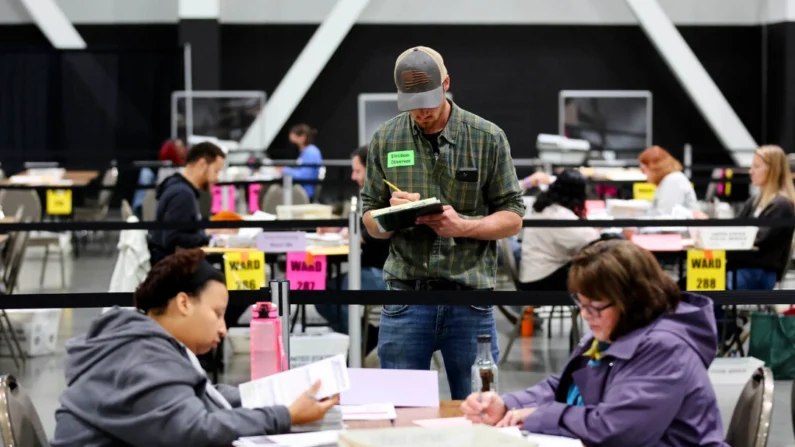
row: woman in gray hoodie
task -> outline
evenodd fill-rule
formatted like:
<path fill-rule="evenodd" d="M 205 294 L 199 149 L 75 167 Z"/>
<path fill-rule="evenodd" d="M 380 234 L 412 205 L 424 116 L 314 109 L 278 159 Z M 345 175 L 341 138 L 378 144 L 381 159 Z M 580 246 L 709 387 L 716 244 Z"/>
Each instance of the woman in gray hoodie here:
<path fill-rule="evenodd" d="M 149 447 L 182 445 L 196 447 L 229 446 L 240 437 L 289 432 L 292 424 L 302 424 L 321 419 L 329 408 L 338 403 L 338 396 L 318 402 L 312 396 L 319 388 L 319 383 L 288 407 L 280 406 L 253 409 L 241 408 L 241 397 L 236 387 L 210 384 L 196 356 L 210 351 L 225 335 L 224 313 L 229 299 L 222 274 L 208 264 L 201 249 L 179 251 L 165 258 L 154 267 L 134 294 L 137 311 L 115 308 L 97 318 L 86 334 L 69 341 L 66 347 L 65 374 L 68 387 L 60 399 L 61 406 L 56 412 L 56 427 L 52 447 L 89 447 L 122 446 Z"/>

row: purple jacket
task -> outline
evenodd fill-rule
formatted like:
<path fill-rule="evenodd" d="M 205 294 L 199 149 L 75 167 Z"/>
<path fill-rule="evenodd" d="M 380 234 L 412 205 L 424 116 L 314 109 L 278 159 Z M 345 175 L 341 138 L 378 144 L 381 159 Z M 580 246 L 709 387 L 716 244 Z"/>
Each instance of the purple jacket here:
<path fill-rule="evenodd" d="M 535 433 L 565 436 L 581 440 L 585 446 L 618 446 L 622 447 L 677 446 L 728 447 L 723 438 L 723 429 L 714 391 L 706 372 L 717 351 L 717 333 L 711 300 L 704 296 L 685 293 L 676 311 L 662 316 L 649 325 L 621 337 L 611 345 L 597 366 L 586 367 L 581 354 L 593 342 L 590 336 L 586 337 L 576 349 L 560 376 L 553 376 L 527 390 L 506 394 L 503 398 L 508 409 L 537 407 L 536 411 L 524 420 L 523 429 Z M 570 406 L 565 403 L 569 386 L 573 381 L 579 388 L 585 406 Z"/>

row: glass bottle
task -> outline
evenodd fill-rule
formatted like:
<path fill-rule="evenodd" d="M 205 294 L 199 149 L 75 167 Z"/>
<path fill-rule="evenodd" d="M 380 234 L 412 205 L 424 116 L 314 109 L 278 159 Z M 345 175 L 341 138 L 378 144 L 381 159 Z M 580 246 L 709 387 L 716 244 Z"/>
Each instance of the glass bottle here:
<path fill-rule="evenodd" d="M 491 342 L 491 335 L 478 335 L 477 340 L 478 343 L 477 356 L 471 370 L 471 384 L 473 393 L 490 392 L 498 393 L 498 368 L 492 355 Z"/>

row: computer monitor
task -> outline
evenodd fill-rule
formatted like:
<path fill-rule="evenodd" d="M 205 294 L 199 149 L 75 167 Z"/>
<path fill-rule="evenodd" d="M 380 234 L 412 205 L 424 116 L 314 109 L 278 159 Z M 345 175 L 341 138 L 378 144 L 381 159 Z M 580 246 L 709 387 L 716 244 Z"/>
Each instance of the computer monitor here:
<path fill-rule="evenodd" d="M 212 137 L 221 140 L 239 142 L 264 107 L 266 100 L 266 94 L 262 91 L 195 91 L 176 91 L 172 93 L 172 126 L 171 130 L 172 138 L 180 138 L 187 142 L 197 136 Z M 231 150 L 246 149 L 256 149 L 235 147 Z"/>
<path fill-rule="evenodd" d="M 559 133 L 569 138 L 582 139 L 590 142 L 592 150 L 607 151 L 614 151 L 617 158 L 634 158 L 644 149 L 652 145 L 652 93 L 648 91 L 604 91 L 564 90 L 559 93 Z"/>

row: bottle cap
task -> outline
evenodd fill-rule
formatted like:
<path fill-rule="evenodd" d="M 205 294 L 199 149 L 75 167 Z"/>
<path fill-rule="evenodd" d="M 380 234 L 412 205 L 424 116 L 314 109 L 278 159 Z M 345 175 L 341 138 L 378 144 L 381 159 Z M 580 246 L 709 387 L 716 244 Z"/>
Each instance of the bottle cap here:
<path fill-rule="evenodd" d="M 478 335 L 477 338 L 478 343 L 484 343 L 491 342 L 491 335 L 487 334 L 485 335 Z"/>

